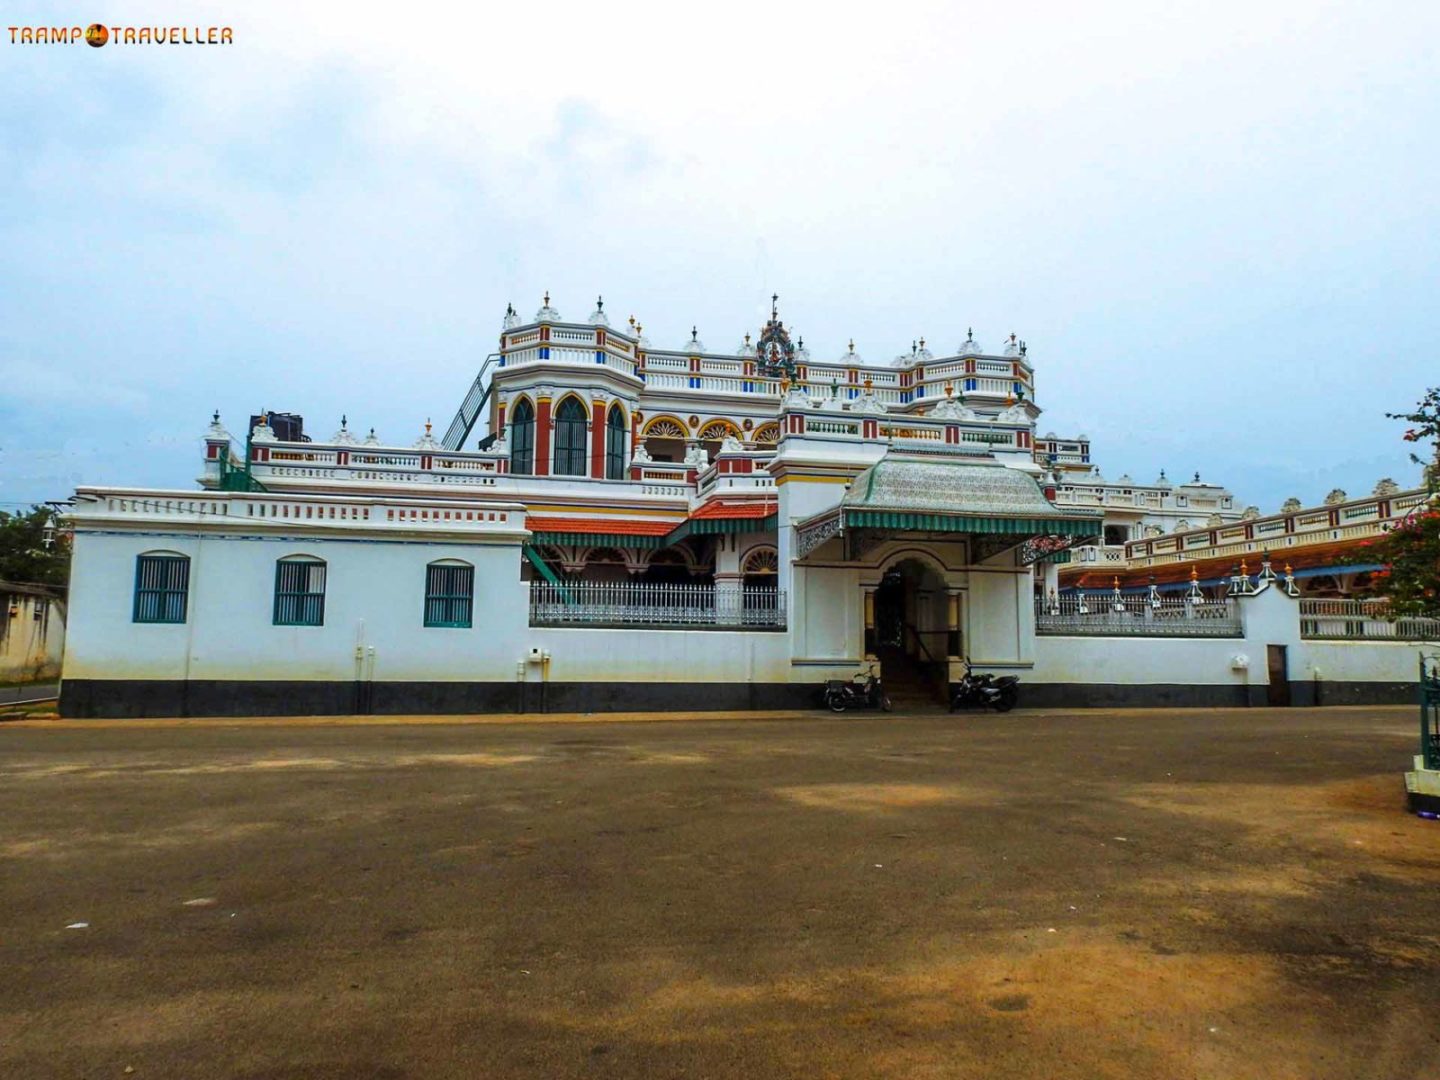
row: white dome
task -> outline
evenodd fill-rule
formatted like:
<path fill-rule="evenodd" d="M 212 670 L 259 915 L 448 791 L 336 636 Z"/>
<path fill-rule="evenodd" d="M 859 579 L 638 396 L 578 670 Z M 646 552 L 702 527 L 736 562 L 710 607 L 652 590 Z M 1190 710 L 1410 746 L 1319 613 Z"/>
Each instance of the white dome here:
<path fill-rule="evenodd" d="M 603 309 L 603 297 L 597 297 L 597 306 L 595 311 L 590 314 L 588 321 L 590 325 L 608 327 L 610 325 L 608 319 Z"/>
<path fill-rule="evenodd" d="M 810 351 L 804 344 L 803 337 L 798 337 L 795 358 L 797 364 L 807 364 L 811 362 L 811 355 Z"/>
<path fill-rule="evenodd" d="M 919 338 L 918 348 L 915 353 L 916 362 L 927 363 L 934 359 L 933 353 L 926 347 L 924 338 Z"/>
<path fill-rule="evenodd" d="M 692 326 L 692 333 L 691 338 L 684 343 L 681 350 L 692 354 L 705 352 L 705 345 L 698 337 L 698 329 Z"/>
<path fill-rule="evenodd" d="M 983 349 L 975 340 L 973 336 L 973 327 L 967 330 L 967 338 L 959 347 L 957 351 L 957 356 L 977 356 L 983 354 Z"/>
<path fill-rule="evenodd" d="M 512 329 L 520 324 L 520 317 L 513 307 L 513 304 L 507 304 L 507 309 L 502 322 L 502 328 L 506 330 Z"/>
<path fill-rule="evenodd" d="M 550 299 L 548 291 L 544 294 L 542 307 L 537 311 L 534 322 L 557 322 L 561 321 L 561 316 L 559 312 L 550 305 Z"/>
<path fill-rule="evenodd" d="M 1010 357 L 1017 357 L 1021 355 L 1021 349 L 1016 334 L 1011 333 L 1003 351 L 1003 355 Z"/>
<path fill-rule="evenodd" d="M 735 354 L 740 357 L 748 359 L 753 359 L 756 355 L 756 346 L 752 341 L 749 333 L 746 333 L 742 342 L 736 347 Z"/>
<path fill-rule="evenodd" d="M 863 363 L 861 356 L 855 351 L 855 345 L 853 339 L 849 339 L 848 350 L 845 354 L 841 356 L 838 362 L 843 364 L 855 366 L 861 366 Z"/>

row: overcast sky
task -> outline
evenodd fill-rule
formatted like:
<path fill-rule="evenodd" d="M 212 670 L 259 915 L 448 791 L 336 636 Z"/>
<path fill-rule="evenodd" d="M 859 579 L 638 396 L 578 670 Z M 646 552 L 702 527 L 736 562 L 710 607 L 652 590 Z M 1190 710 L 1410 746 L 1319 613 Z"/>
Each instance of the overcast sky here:
<path fill-rule="evenodd" d="M 838 357 L 851 335 L 866 360 L 888 360 L 922 335 L 937 353 L 954 350 L 970 325 L 987 347 L 1014 331 L 1030 343 L 1043 431 L 1090 434 L 1106 476 L 1202 473 L 1270 512 L 1289 494 L 1316 503 L 1334 486 L 1366 494 L 1379 476 L 1418 480 L 1389 412 L 1408 407 L 1440 373 L 1440 3 L 1416 3 L 836 4 L 304 4 L 219 3 L 6 3 L 3 24 L 230 25 L 231 47 L 19 46 L 0 35 L 0 503 L 66 497 L 79 482 L 192 487 L 212 408 L 238 433 L 258 408 L 303 412 L 309 431 L 327 437 L 346 412 L 353 427 L 409 444 L 430 416 L 443 432 L 511 300 L 528 317 L 547 288 L 564 317 L 584 318 L 600 292 L 614 317 L 638 316 L 655 344 L 679 345 L 694 323 L 709 347 L 728 349 L 760 324 L 772 290 L 817 359 Z"/>

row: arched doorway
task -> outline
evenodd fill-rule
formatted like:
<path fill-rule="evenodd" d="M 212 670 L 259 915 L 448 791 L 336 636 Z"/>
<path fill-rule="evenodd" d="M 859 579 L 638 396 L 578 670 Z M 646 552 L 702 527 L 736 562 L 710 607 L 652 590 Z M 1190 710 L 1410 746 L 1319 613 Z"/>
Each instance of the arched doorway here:
<path fill-rule="evenodd" d="M 913 557 L 899 560 L 886 569 L 875 591 L 873 613 L 875 652 L 881 663 L 881 675 L 892 698 L 917 704 L 944 700 L 948 685 L 948 655 L 950 651 L 950 596 L 941 572 L 927 560 Z"/>

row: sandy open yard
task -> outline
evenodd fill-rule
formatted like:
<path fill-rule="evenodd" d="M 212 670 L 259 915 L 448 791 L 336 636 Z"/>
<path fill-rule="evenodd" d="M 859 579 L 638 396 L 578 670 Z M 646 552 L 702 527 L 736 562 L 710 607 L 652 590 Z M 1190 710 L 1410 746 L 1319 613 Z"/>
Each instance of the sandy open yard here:
<path fill-rule="evenodd" d="M 1440 1075 L 1440 825 L 1404 813 L 1402 775 L 1417 738 L 1413 710 L 1328 710 L 668 721 L 649 723 L 0 725 L 0 1075 L 7 1077 L 908 1077 L 1407 1078 Z"/>

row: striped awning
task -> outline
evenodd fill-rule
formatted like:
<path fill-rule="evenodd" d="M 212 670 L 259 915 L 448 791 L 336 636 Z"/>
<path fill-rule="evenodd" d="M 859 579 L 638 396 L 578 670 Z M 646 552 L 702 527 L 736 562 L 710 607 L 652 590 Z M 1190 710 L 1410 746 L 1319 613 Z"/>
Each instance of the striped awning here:
<path fill-rule="evenodd" d="M 552 517 L 532 515 L 527 518 L 527 526 L 532 533 L 529 543 L 536 545 L 602 546 L 632 549 L 658 549 L 669 545 L 667 535 L 676 527 L 673 521 L 610 519 L 595 517 Z"/>
<path fill-rule="evenodd" d="M 847 509 L 845 513 L 845 527 L 850 528 L 870 528 L 897 531 L 923 531 L 997 534 L 1023 536 L 1046 535 L 1091 536 L 1097 532 L 1097 521 L 1088 519 L 979 516 L 938 512 Z"/>

